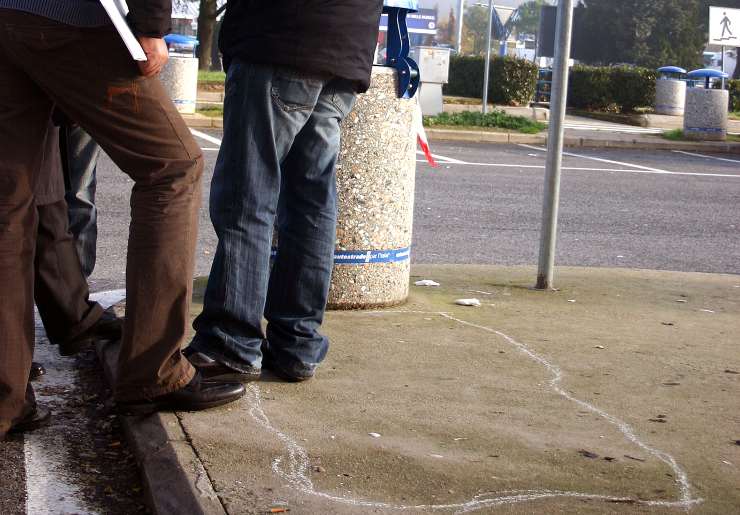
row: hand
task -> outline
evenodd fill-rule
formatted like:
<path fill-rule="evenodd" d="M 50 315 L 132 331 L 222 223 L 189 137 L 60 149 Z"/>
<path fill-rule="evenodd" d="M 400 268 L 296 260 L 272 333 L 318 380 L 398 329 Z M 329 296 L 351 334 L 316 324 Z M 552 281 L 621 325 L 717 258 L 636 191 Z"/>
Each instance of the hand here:
<path fill-rule="evenodd" d="M 141 36 L 138 39 L 147 57 L 147 61 L 139 61 L 138 64 L 142 75 L 146 77 L 153 77 L 160 73 L 167 61 L 169 56 L 168 48 L 163 38 L 153 38 Z"/>

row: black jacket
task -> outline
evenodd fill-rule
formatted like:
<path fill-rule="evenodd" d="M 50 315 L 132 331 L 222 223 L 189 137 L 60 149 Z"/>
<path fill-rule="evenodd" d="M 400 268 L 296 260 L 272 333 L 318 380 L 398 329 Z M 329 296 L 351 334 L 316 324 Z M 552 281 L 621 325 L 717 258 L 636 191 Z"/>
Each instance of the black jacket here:
<path fill-rule="evenodd" d="M 161 37 L 167 34 L 171 31 L 171 17 L 172 5 L 171 0 L 126 0 L 129 8 L 128 20 L 134 33 L 140 36 L 157 37 Z"/>
<path fill-rule="evenodd" d="M 230 60 L 237 57 L 251 63 L 282 65 L 297 70 L 341 77 L 355 82 L 359 92 L 366 91 L 369 86 L 372 61 L 377 39 L 382 0 L 229 0 L 220 34 L 219 45 L 227 67 Z"/>

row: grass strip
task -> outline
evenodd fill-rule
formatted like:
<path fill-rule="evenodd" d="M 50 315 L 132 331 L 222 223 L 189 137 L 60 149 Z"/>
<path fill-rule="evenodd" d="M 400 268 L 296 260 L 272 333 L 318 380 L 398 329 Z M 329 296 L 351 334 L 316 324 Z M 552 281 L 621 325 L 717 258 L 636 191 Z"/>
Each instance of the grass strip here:
<path fill-rule="evenodd" d="M 545 130 L 546 125 L 525 117 L 508 115 L 504 111 L 498 110 L 485 114 L 474 112 L 444 113 L 434 116 L 424 117 L 424 125 L 431 128 L 443 126 L 456 126 L 476 128 L 496 128 L 509 130 L 527 134 L 535 134 Z"/>

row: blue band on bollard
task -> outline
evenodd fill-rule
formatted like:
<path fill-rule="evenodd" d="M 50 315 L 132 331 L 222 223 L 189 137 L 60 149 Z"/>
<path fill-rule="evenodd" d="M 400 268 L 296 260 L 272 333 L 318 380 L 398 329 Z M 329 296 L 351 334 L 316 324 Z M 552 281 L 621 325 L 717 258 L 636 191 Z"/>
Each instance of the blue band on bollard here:
<path fill-rule="evenodd" d="M 687 130 L 685 131 L 694 132 L 700 132 L 717 133 L 721 133 L 726 131 L 726 129 L 718 128 L 704 128 L 690 127 L 685 129 Z"/>
<path fill-rule="evenodd" d="M 344 265 L 356 265 L 404 262 L 410 260 L 410 247 L 392 250 L 370 250 L 366 251 L 360 250 L 353 250 L 335 251 L 334 258 L 334 263 Z M 273 260 L 277 254 L 277 249 L 273 248 L 271 254 Z"/>

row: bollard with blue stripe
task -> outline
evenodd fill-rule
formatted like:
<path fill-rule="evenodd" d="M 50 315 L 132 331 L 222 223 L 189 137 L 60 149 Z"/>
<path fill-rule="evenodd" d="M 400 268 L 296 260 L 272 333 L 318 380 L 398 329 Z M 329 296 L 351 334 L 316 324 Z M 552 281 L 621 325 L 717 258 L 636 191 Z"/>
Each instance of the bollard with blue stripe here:
<path fill-rule="evenodd" d="M 386 62 L 385 66 L 395 68 L 398 72 L 399 83 L 398 96 L 402 98 L 413 98 L 419 88 L 420 80 L 420 73 L 418 64 L 409 57 L 410 45 L 406 18 L 408 13 L 418 11 L 418 0 L 384 0 L 383 13 L 388 15 L 387 47 Z"/>

